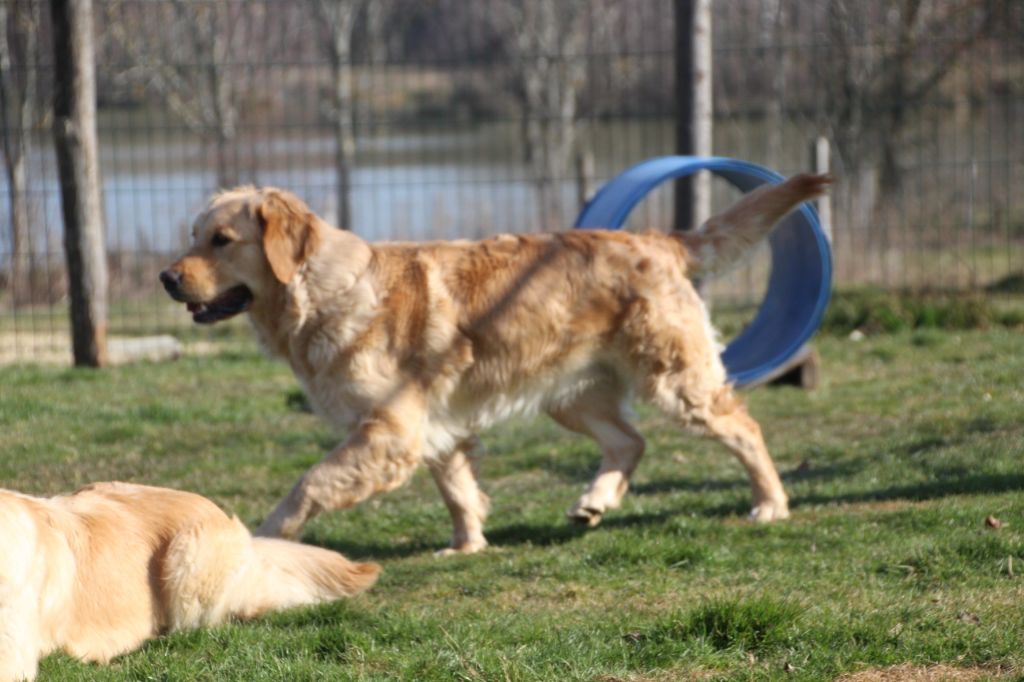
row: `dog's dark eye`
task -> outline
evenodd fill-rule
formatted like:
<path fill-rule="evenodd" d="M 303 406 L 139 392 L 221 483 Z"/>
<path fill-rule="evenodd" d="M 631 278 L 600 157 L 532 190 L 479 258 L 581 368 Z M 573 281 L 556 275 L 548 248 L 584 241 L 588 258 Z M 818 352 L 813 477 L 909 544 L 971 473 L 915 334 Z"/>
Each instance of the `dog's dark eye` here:
<path fill-rule="evenodd" d="M 232 239 L 226 235 L 218 232 L 213 235 L 211 242 L 214 247 L 221 247 L 231 243 Z"/>

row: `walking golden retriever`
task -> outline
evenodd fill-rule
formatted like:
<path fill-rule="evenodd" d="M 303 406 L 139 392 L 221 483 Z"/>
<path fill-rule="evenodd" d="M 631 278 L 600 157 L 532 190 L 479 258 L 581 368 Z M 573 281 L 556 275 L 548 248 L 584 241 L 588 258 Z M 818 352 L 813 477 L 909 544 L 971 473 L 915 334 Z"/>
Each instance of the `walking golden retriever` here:
<path fill-rule="evenodd" d="M 232 617 L 251 618 L 271 610 L 329 601 L 361 592 L 375 581 L 380 567 L 373 563 L 352 563 L 336 552 L 283 540 L 251 537 L 244 525 L 201 496 L 174 490 L 122 483 L 96 483 L 70 495 L 42 499 L 0 489 L 0 682 L 35 678 L 39 658 L 58 649 L 83 660 L 106 662 L 163 632 L 218 624 Z"/>
<path fill-rule="evenodd" d="M 690 277 L 718 271 L 744 254 L 793 208 L 825 191 L 829 178 L 805 174 L 754 191 L 694 232 L 632 234 L 627 232 L 591 230 L 539 235 L 502 235 L 476 242 L 372 243 L 326 224 L 295 196 L 280 189 L 243 187 L 216 194 L 194 222 L 192 247 L 160 277 L 169 295 L 186 305 L 197 323 L 212 323 L 246 311 L 261 343 L 270 353 L 287 360 L 317 412 L 350 432 L 346 440 L 305 474 L 256 532 L 263 535 L 295 537 L 310 518 L 322 511 L 345 508 L 403 484 L 421 461 L 427 464 L 451 513 L 454 529 L 450 551 L 473 552 L 486 546 L 482 528 L 489 500 L 479 489 L 473 452 L 475 433 L 507 417 L 544 411 L 566 428 L 596 439 L 603 456 L 595 479 L 567 513 L 573 519 L 593 526 L 620 501 L 644 450 L 644 440 L 629 422 L 628 405 L 634 395 L 651 402 L 692 430 L 714 437 L 731 450 L 748 472 L 753 490 L 753 519 L 766 522 L 788 516 L 787 498 L 758 427 L 727 382 L 715 333 Z"/>

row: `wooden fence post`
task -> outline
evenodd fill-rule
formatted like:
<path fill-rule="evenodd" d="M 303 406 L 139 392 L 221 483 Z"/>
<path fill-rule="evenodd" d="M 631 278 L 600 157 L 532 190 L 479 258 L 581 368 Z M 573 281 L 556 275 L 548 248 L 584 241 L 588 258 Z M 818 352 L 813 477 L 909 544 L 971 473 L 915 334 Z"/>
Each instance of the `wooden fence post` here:
<path fill-rule="evenodd" d="M 579 152 L 576 157 L 576 178 L 577 200 L 579 211 L 583 211 L 593 194 L 595 170 L 595 162 L 593 153 L 588 149 Z"/>
<path fill-rule="evenodd" d="M 101 367 L 106 363 L 107 298 L 108 278 L 105 249 L 101 187 L 97 148 L 92 5 L 91 0 L 51 0 L 56 80 L 54 98 L 54 136 L 61 185 L 62 207 L 65 228 L 64 239 L 71 304 L 70 312 L 75 366 Z"/>
<path fill-rule="evenodd" d="M 676 43 L 675 54 L 677 111 L 676 116 L 676 150 L 677 154 L 706 156 L 712 153 L 713 102 L 712 97 L 712 49 L 711 0 L 675 0 Z M 676 181 L 674 228 L 680 230 L 695 229 L 711 216 L 710 176 L 706 170 Z"/>
<path fill-rule="evenodd" d="M 808 390 L 814 390 L 819 386 L 821 377 L 820 358 L 809 342 L 803 346 L 791 359 L 762 379 L 757 383 L 767 383 L 798 386 Z M 814 173 L 823 174 L 830 172 L 830 145 L 827 137 L 819 136 L 811 141 L 810 147 L 809 164 Z M 816 206 L 822 231 L 831 245 L 833 239 L 831 201 L 830 196 L 827 192 L 816 200 Z"/>
<path fill-rule="evenodd" d="M 830 141 L 822 135 L 812 139 L 810 151 L 810 164 L 815 174 L 826 174 L 830 172 Z M 833 234 L 831 196 L 828 192 L 816 199 L 816 207 L 822 229 L 831 246 L 833 242 Z"/>

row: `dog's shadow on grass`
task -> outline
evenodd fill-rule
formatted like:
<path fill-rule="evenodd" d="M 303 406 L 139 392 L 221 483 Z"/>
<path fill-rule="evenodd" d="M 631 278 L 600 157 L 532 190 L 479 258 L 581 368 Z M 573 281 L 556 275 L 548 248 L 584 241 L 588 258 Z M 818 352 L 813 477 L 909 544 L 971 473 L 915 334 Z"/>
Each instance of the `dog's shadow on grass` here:
<path fill-rule="evenodd" d="M 612 513 L 593 529 L 557 518 L 493 526 L 485 532 L 490 543 L 494 547 L 535 546 L 558 546 L 577 540 L 589 531 L 604 528 L 625 528 L 662 525 L 676 516 L 693 513 L 705 518 L 723 518 L 747 515 L 750 501 L 745 494 L 739 500 L 711 506 L 684 505 L 652 512 Z M 795 495 L 789 500 L 792 510 L 805 506 L 898 501 L 921 501 L 965 494 L 994 493 L 1024 490 L 1024 474 L 973 473 L 964 467 L 949 467 L 935 472 L 935 480 L 833 495 L 818 493 Z M 435 552 L 443 547 L 443 542 L 416 540 L 397 543 L 342 540 L 309 534 L 304 540 L 355 557 L 370 557 L 380 560 L 398 559 Z M 698 493 L 713 491 L 746 491 L 749 486 L 748 480 L 740 475 L 733 479 L 689 480 L 676 479 L 645 482 L 631 488 L 631 495 L 651 495 L 666 492 Z M 831 480 L 849 476 L 865 466 L 865 462 L 848 462 L 786 472 L 781 476 L 788 485 L 810 480 Z"/>
<path fill-rule="evenodd" d="M 591 531 L 598 531 L 602 528 L 624 528 L 659 525 L 664 523 L 678 514 L 673 509 L 653 512 L 617 513 L 603 519 L 598 527 L 592 528 L 563 519 L 554 518 L 550 522 L 522 523 L 499 526 L 487 533 L 489 540 L 496 545 L 503 546 L 528 545 L 539 546 L 551 546 L 565 544 L 581 537 Z"/>
<path fill-rule="evenodd" d="M 655 480 L 631 484 L 629 490 L 632 495 L 651 495 L 663 493 L 692 493 L 717 492 L 749 489 L 749 480 L 737 469 L 736 477 L 727 479 L 676 478 Z M 785 484 L 790 485 L 797 482 L 815 480 L 827 480 L 850 476 L 864 468 L 864 462 L 845 462 L 804 468 L 799 467 L 780 472 L 780 476 Z"/>
<path fill-rule="evenodd" d="M 549 520 L 530 523 L 497 524 L 485 532 L 489 543 L 492 547 L 507 547 L 528 545 L 541 547 L 562 545 L 577 540 L 590 531 L 602 528 L 621 528 L 660 525 L 680 513 L 676 510 L 664 510 L 659 512 L 617 514 L 603 520 L 597 528 L 591 528 L 555 517 Z M 430 554 L 442 549 L 443 545 L 419 540 L 396 543 L 361 542 L 356 540 L 329 538 L 311 534 L 302 540 L 356 558 L 372 557 L 377 560 L 399 559 L 424 554 Z"/>
<path fill-rule="evenodd" d="M 400 559 L 423 554 L 428 554 L 441 549 L 443 545 L 421 540 L 399 542 L 395 543 L 381 542 L 366 542 L 344 538 L 326 537 L 316 533 L 309 533 L 302 537 L 302 542 L 315 545 L 338 552 L 353 560 L 385 560 Z"/>

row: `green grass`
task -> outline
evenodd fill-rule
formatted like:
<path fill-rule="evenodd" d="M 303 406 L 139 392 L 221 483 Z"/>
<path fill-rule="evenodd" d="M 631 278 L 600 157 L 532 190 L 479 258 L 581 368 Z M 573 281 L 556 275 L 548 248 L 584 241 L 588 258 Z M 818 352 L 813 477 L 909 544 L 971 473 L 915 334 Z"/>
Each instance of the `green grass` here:
<path fill-rule="evenodd" d="M 845 672 L 904 663 L 979 668 L 992 677 L 1024 671 L 1024 338 L 1019 331 L 997 328 L 984 332 L 923 329 L 853 341 L 827 334 L 815 342 L 823 358 L 823 387 L 812 394 L 788 388 L 756 390 L 748 396 L 792 497 L 793 519 L 763 528 L 745 523 L 750 491 L 740 468 L 720 446 L 685 435 L 662 415 L 641 408 L 638 421 L 650 445 L 623 506 L 592 531 L 568 525 L 562 516 L 594 472 L 598 458 L 593 445 L 542 420 L 511 422 L 486 434 L 482 477 L 493 500 L 488 551 L 471 557 L 435 558 L 450 533 L 447 512 L 423 470 L 405 487 L 348 511 L 323 515 L 309 526 L 304 539 L 385 565 L 379 585 L 355 600 L 279 614 L 258 621 L 160 638 L 106 667 L 86 666 L 59 654 L 44 661 L 42 680 L 521 680 L 828 679 Z M 255 525 L 307 466 L 339 439 L 320 420 L 298 409 L 289 369 L 246 352 L 98 372 L 28 367 L 0 368 L 0 479 L 6 487 L 47 495 L 94 480 L 121 479 L 197 490 Z M 999 531 L 985 528 L 988 514 L 1007 522 Z"/>
<path fill-rule="evenodd" d="M 834 334 L 847 335 L 855 330 L 870 334 L 888 334 L 913 330 L 981 330 L 997 327 L 1024 329 L 1024 297 L 1018 289 L 1024 286 L 1024 276 L 1014 276 L 997 282 L 987 291 L 934 290 L 930 291 L 890 291 L 873 287 L 840 289 L 833 291 L 819 328 L 819 334 Z M 727 303 L 711 307 L 715 326 L 728 338 L 738 333 L 752 320 L 758 309 L 758 303 Z"/>
<path fill-rule="evenodd" d="M 212 326 L 200 326 L 193 323 L 181 304 L 173 301 L 162 292 L 154 291 L 134 298 L 114 300 L 110 302 L 108 312 L 108 333 L 113 336 L 130 336 L 164 334 L 171 334 L 183 341 L 216 341 L 232 340 L 251 337 L 250 327 L 243 316 Z M 0 304 L 0 334 L 27 333 L 37 332 L 47 334 L 53 333 L 70 334 L 68 303 L 64 301 L 58 304 L 15 307 Z"/>
<path fill-rule="evenodd" d="M 829 333 L 847 334 L 856 329 L 869 333 L 890 333 L 916 329 L 933 329 L 956 330 L 983 329 L 999 326 L 1014 328 L 1024 327 L 1024 299 L 1016 291 L 968 292 L 926 292 L 922 293 L 892 292 L 870 289 L 842 290 L 835 293 L 822 321 L 822 330 Z M 1018 286 L 1013 279 L 998 284 L 1007 287 Z"/>

